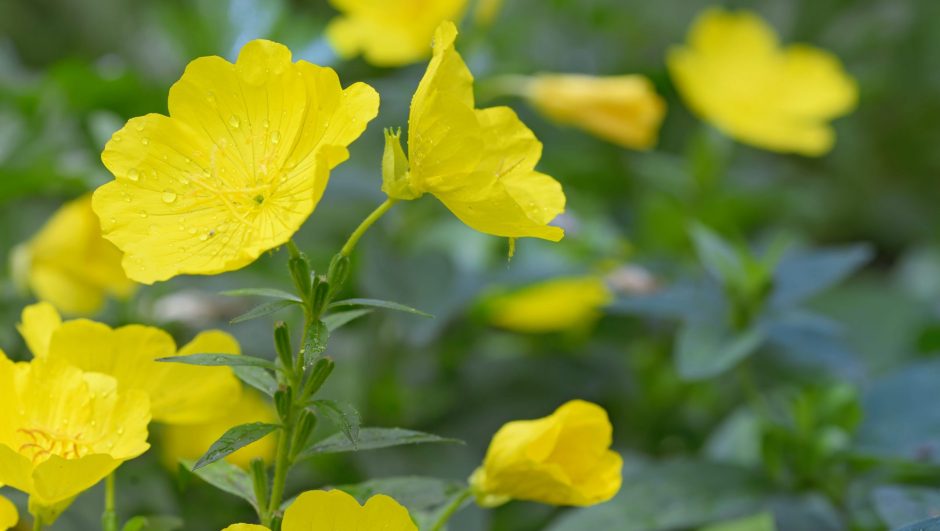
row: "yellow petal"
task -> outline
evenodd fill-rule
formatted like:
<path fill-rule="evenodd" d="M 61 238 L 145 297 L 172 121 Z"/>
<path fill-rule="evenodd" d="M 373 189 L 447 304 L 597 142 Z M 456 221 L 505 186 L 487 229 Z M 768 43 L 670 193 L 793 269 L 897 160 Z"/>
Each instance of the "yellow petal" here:
<path fill-rule="evenodd" d="M 62 324 L 62 319 L 53 305 L 46 302 L 41 302 L 25 307 L 22 313 L 21 322 L 17 327 L 34 357 L 46 357 L 51 339 L 53 334 Z"/>
<path fill-rule="evenodd" d="M 31 493 L 31 499 L 34 503 L 45 506 L 50 506 L 75 497 L 75 495 L 90 488 L 113 472 L 123 461 L 104 454 L 95 454 L 75 459 L 66 459 L 54 455 L 39 465 L 34 472 L 35 490 Z M 48 519 L 44 519 L 44 523 L 52 523 Z"/>
<path fill-rule="evenodd" d="M 150 284 L 182 273 L 214 274 L 237 269 L 254 261 L 261 253 L 285 242 L 310 215 L 324 191 L 331 168 L 346 158 L 345 147 L 357 137 L 378 111 L 378 95 L 369 87 L 360 83 L 343 90 L 334 71 L 303 62 L 292 63 L 290 51 L 282 45 L 258 39 L 245 45 L 235 65 L 215 56 L 193 60 L 169 94 L 170 117 L 152 114 L 130 120 L 107 144 L 101 158 L 116 179 L 95 191 L 93 206 L 101 218 L 104 235 L 125 252 L 124 268 L 133 279 Z"/>
<path fill-rule="evenodd" d="M 692 110 L 738 140 L 770 150 L 816 156 L 829 151 L 834 143 L 834 133 L 828 122 L 850 111 L 856 105 L 857 91 L 854 80 L 846 74 L 837 58 L 829 53 L 804 45 L 795 45 L 782 50 L 772 28 L 756 15 L 746 12 L 732 13 L 714 9 L 706 11 L 694 24 L 689 34 L 689 46 L 672 49 L 667 59 L 668 67 L 679 91 Z"/>
<path fill-rule="evenodd" d="M 520 332 L 533 333 L 556 332 L 589 325 L 601 316 L 600 308 L 609 303 L 612 297 L 611 293 L 602 279 L 593 276 L 581 277 L 558 278 L 528 286 L 513 292 L 491 299 L 487 304 L 490 322 L 496 326 Z"/>
<path fill-rule="evenodd" d="M 113 244 L 103 239 L 98 218 L 92 210 L 91 194 L 64 204 L 49 220 L 31 241 L 18 248 L 16 262 L 17 275 L 26 284 L 40 300 L 47 301 L 67 314 L 87 315 L 97 312 L 103 304 L 106 296 L 128 297 L 134 290 L 134 283 L 127 278 L 121 267 L 121 253 Z"/>
<path fill-rule="evenodd" d="M 527 96 L 537 109 L 558 123 L 573 125 L 622 146 L 635 149 L 648 149 L 655 145 L 660 125 L 665 115 L 666 103 L 655 91 L 651 82 L 643 76 L 634 75 L 599 77 L 577 75 L 539 75 L 528 84 Z"/>
<path fill-rule="evenodd" d="M 159 358 L 177 355 L 175 344 L 169 334 L 157 328 L 138 325 L 130 325 L 113 330 L 108 326 L 88 320 L 76 320 L 64 323 L 55 333 L 50 344 L 50 356 L 65 360 L 79 368 L 113 376 L 122 388 L 141 390 L 149 396 L 154 420 L 165 423 L 188 424 L 205 422 L 215 417 L 241 395 L 241 385 L 228 367 L 207 367 L 154 361 Z M 198 353 L 239 353 L 237 342 L 224 332 L 210 331 L 199 335 L 180 355 Z"/>
<path fill-rule="evenodd" d="M 367 61 L 378 66 L 399 66 L 421 60 L 428 56 L 428 45 L 438 25 L 444 20 L 459 20 L 467 4 L 467 0 L 437 0 L 430 2 L 423 0 L 331 0 L 331 4 L 344 14 L 331 21 L 326 30 L 327 39 L 341 56 L 348 58 L 362 53 Z"/>
<path fill-rule="evenodd" d="M 272 404 L 265 400 L 257 393 L 250 390 L 245 390 L 238 401 L 231 400 L 227 407 L 220 409 L 217 417 L 207 423 L 182 425 L 167 425 L 160 431 L 161 443 L 159 447 L 163 463 L 170 469 L 175 469 L 181 459 L 199 459 L 215 441 L 229 429 L 238 425 L 254 422 L 276 423 L 278 418 Z M 227 461 L 246 470 L 253 458 L 262 458 L 270 463 L 275 451 L 275 438 L 267 437 L 246 446 L 226 457 Z"/>
<path fill-rule="evenodd" d="M 14 527 L 17 523 L 19 518 L 17 508 L 6 498 L 0 495 L 0 531 L 6 531 Z"/>
<path fill-rule="evenodd" d="M 282 531 L 346 531 L 354 529 L 381 529 L 385 531 L 417 531 L 417 526 L 413 523 L 407 510 L 390 497 L 383 495 L 377 495 L 367 500 L 365 506 L 361 506 L 354 497 L 340 490 L 326 491 L 319 490 L 303 492 L 285 512 Z"/>
<path fill-rule="evenodd" d="M 266 527 L 261 525 L 253 524 L 249 524 L 240 523 L 236 524 L 233 524 L 229 526 L 221 531 L 271 531 Z"/>

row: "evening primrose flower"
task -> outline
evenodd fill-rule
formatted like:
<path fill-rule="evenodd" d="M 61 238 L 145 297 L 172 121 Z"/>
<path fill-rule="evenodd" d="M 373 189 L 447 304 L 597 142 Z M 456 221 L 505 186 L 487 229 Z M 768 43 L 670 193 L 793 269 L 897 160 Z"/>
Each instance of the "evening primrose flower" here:
<path fill-rule="evenodd" d="M 101 160 L 116 178 L 95 191 L 92 206 L 101 219 L 103 235 L 124 252 L 123 266 L 129 278 L 148 284 L 182 274 L 215 274 L 244 267 L 265 251 L 285 243 L 313 211 L 325 189 L 331 169 L 348 158 L 347 146 L 359 136 L 378 111 L 379 95 L 369 86 L 359 82 L 343 90 L 335 71 L 303 61 L 291 62 L 291 52 L 283 45 L 260 39 L 244 45 L 234 65 L 217 56 L 197 58 L 169 91 L 169 116 L 151 114 L 131 119 L 106 145 Z"/>
<path fill-rule="evenodd" d="M 334 0 L 330 0 L 331 4 L 343 14 L 332 20 L 326 30 L 327 38 L 338 54 L 347 59 L 361 53 L 368 62 L 377 66 L 394 67 L 421 61 L 429 55 L 428 44 L 431 40 L 438 25 L 444 20 L 458 20 L 466 9 L 467 0 Z"/>
<path fill-rule="evenodd" d="M 405 157 L 398 133 L 386 132 L 386 149 L 383 161 L 383 190 L 393 199 L 414 199 L 430 192 L 464 223 L 481 232 L 510 238 L 533 237 L 556 241 L 564 237 L 562 228 L 547 225 L 564 210 L 565 196 L 560 185 L 554 178 L 533 170 L 541 155 L 542 145 L 510 108 L 504 106 L 475 110 L 472 86 L 473 78 L 454 46 L 457 30 L 452 22 L 444 22 L 435 33 L 433 57 L 412 101 L 409 119 L 408 143 L 409 155 Z"/>
<path fill-rule="evenodd" d="M 774 30 L 758 16 L 749 12 L 730 12 L 719 9 L 708 9 L 696 20 L 689 33 L 688 45 L 670 50 L 667 60 L 669 71 L 680 93 L 694 112 L 739 141 L 774 151 L 816 156 L 829 152 L 835 140 L 835 134 L 828 122 L 851 111 L 857 103 L 857 87 L 853 78 L 846 74 L 838 58 L 829 52 L 805 45 L 796 44 L 781 48 Z"/>
<path fill-rule="evenodd" d="M 220 409 L 217 416 L 206 423 L 187 425 L 166 425 L 159 433 L 161 443 L 159 447 L 164 464 L 173 470 L 182 459 L 197 459 L 203 455 L 216 440 L 232 427 L 253 422 L 261 422 L 274 424 L 278 422 L 278 418 L 272 406 L 257 393 L 250 390 L 244 390 L 239 400 L 229 398 L 229 404 L 224 408 Z M 275 438 L 267 437 L 254 442 L 227 456 L 227 461 L 244 469 L 248 468 L 252 459 L 261 458 L 270 461 L 275 453 Z"/>
<path fill-rule="evenodd" d="M 147 426 L 151 418 L 147 394 L 137 390 L 120 391 L 116 380 L 110 376 L 81 370 L 58 358 L 36 359 L 29 363 L 13 363 L 0 352 L 0 402 L 4 409 L 0 430 L 0 482 L 30 495 L 30 511 L 48 525 L 64 510 L 75 496 L 97 483 L 116 469 L 122 462 L 137 457 L 147 450 Z"/>
<path fill-rule="evenodd" d="M 164 357 L 202 353 L 241 354 L 237 340 L 225 332 L 213 330 L 203 332 L 178 351 L 172 336 L 157 328 L 140 325 L 129 325 L 113 329 L 104 324 L 84 319 L 63 322 L 49 303 L 39 303 L 24 309 L 19 329 L 35 358 L 64 360 L 82 370 L 105 374 L 115 378 L 123 390 L 133 389 L 143 391 L 149 396 L 154 420 L 170 424 L 196 424 L 210 421 L 239 398 L 242 387 L 229 367 L 209 367 L 154 361 Z"/>
<path fill-rule="evenodd" d="M 523 333 L 539 333 L 563 331 L 591 325 L 602 315 L 600 309 L 612 301 L 612 295 L 602 278 L 594 276 L 557 278 L 527 286 L 515 291 L 494 297 L 486 302 L 490 322 L 495 326 Z"/>
<path fill-rule="evenodd" d="M 17 523 L 19 518 L 17 508 L 6 498 L 0 495 L 0 531 L 5 531 L 13 528 Z"/>
<path fill-rule="evenodd" d="M 639 75 L 629 75 L 602 77 L 567 74 L 543 74 L 527 79 L 524 84 L 523 93 L 537 110 L 558 123 L 577 127 L 610 142 L 632 149 L 649 149 L 656 144 L 659 128 L 666 111 L 665 101 L 658 95 L 649 79 Z"/>
<path fill-rule="evenodd" d="M 388 496 L 379 494 L 372 497 L 364 505 L 360 505 L 354 497 L 340 490 L 322 491 L 322 490 L 302 492 L 285 512 L 281 527 L 281 531 L 348 531 L 353 530 L 414 531 L 418 529 L 412 520 L 406 508 Z M 244 524 L 235 524 L 222 531 L 263 531 L 269 529 L 263 526 Z"/>
<path fill-rule="evenodd" d="M 555 505 L 587 506 L 607 501 L 619 491 L 621 484 L 622 457 L 609 449 L 612 438 L 612 427 L 605 410 L 598 405 L 580 400 L 573 400 L 561 406 L 550 416 L 535 420 L 516 421 L 505 424 L 494 436 L 482 466 L 476 470 L 471 478 L 471 487 L 479 504 L 485 507 L 498 506 L 512 499 L 532 501 Z"/>
<path fill-rule="evenodd" d="M 13 250 L 11 259 L 14 279 L 23 287 L 29 289 L 38 299 L 50 302 L 64 313 L 76 315 L 91 315 L 101 309 L 107 296 L 125 298 L 133 293 L 135 285 L 125 274 L 121 266 L 122 255 L 116 247 L 102 237 L 99 219 L 92 210 L 91 195 L 89 194 L 65 204 L 54 214 L 31 240 L 18 246 Z"/>

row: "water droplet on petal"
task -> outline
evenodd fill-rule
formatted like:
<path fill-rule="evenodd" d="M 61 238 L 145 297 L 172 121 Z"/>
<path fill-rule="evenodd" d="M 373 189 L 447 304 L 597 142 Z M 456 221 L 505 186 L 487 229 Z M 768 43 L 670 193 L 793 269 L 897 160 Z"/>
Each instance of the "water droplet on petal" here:
<path fill-rule="evenodd" d="M 114 134 L 112 138 L 113 141 L 116 142 L 121 142 L 123 138 L 122 136 L 118 134 Z"/>
<path fill-rule="evenodd" d="M 146 211 L 142 211 L 141 213 L 140 211 L 140 217 L 143 218 L 147 218 L 148 216 L 147 212 Z"/>
<path fill-rule="evenodd" d="M 234 115 L 230 117 L 229 121 L 229 125 L 232 127 L 237 129 L 240 125 L 240 121 L 238 117 Z"/>
<path fill-rule="evenodd" d="M 169 204 L 175 202 L 177 198 L 177 194 L 173 191 L 168 189 L 163 192 L 162 198 L 163 202 Z"/>
<path fill-rule="evenodd" d="M 273 131 L 271 135 L 271 143 L 274 144 L 278 144 L 280 139 L 280 136 L 279 131 Z"/>
<path fill-rule="evenodd" d="M 140 177 L 139 171 L 135 169 L 132 169 L 128 171 L 128 178 L 132 181 L 138 181 Z"/>
<path fill-rule="evenodd" d="M 151 142 L 150 141 L 147 137 L 143 137 L 140 141 L 142 145 L 147 145 Z"/>

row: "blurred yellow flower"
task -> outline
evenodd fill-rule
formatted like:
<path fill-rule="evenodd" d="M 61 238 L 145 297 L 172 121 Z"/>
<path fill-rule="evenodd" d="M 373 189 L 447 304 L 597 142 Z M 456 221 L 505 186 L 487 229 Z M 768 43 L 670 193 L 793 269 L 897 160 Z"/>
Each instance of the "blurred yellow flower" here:
<path fill-rule="evenodd" d="M 600 77 L 577 75 L 546 74 L 532 77 L 526 84 L 524 93 L 536 109 L 558 123 L 575 126 L 610 142 L 632 149 L 649 149 L 656 144 L 659 128 L 666 112 L 666 102 L 658 95 L 648 78 L 638 75 Z"/>
<path fill-rule="evenodd" d="M 149 402 L 145 393 L 136 390 L 118 391 L 116 379 L 102 374 L 82 371 L 59 359 L 35 359 L 29 363 L 13 363 L 0 352 L 0 402 L 5 410 L 0 425 L 0 482 L 30 494 L 30 511 L 42 518 L 44 524 L 50 524 L 76 495 L 89 488 L 108 475 L 124 461 L 137 457 L 147 450 L 147 426 L 150 420 Z"/>
<path fill-rule="evenodd" d="M 16 247 L 12 253 L 12 264 L 13 276 L 17 283 L 33 292 L 38 299 L 50 302 L 64 313 L 76 315 L 90 315 L 95 313 L 103 306 L 106 296 L 127 297 L 133 293 L 135 284 L 127 278 L 121 266 L 122 255 L 116 247 L 102 237 L 99 219 L 92 210 L 91 194 L 64 204 L 31 240 Z"/>
<path fill-rule="evenodd" d="M 364 505 L 360 505 L 354 497 L 340 490 L 322 491 L 322 490 L 302 492 L 285 512 L 280 531 L 348 531 L 353 530 L 414 531 L 418 529 L 411 519 L 407 509 L 388 496 L 379 494 L 372 497 Z M 235 524 L 222 531 L 260 531 L 267 527 L 246 524 Z"/>
<path fill-rule="evenodd" d="M 554 505 L 588 506 L 608 500 L 619 491 L 621 484 L 622 457 L 609 449 L 612 441 L 612 428 L 606 411 L 598 405 L 580 400 L 573 400 L 561 406 L 551 415 L 542 419 L 509 422 L 498 431 L 492 440 L 482 467 L 478 468 L 471 478 L 471 486 L 479 504 L 485 507 L 498 506 L 512 499 L 533 501 Z"/>
<path fill-rule="evenodd" d="M 6 531 L 13 528 L 17 523 L 19 519 L 18 512 L 15 506 L 6 498 L 0 495 L 0 531 Z"/>
<path fill-rule="evenodd" d="M 225 332 L 213 330 L 203 332 L 178 351 L 172 337 L 161 329 L 139 325 L 130 325 L 113 329 L 104 324 L 84 319 L 63 322 L 49 303 L 38 303 L 24 309 L 19 329 L 36 359 L 62 359 L 82 370 L 106 374 L 117 379 L 122 390 L 140 390 L 149 395 L 154 421 L 172 424 L 196 424 L 210 421 L 239 398 L 242 386 L 230 368 L 198 366 L 153 361 L 163 357 L 204 353 L 241 354 L 237 340 Z"/>
<path fill-rule="evenodd" d="M 194 425 L 175 425 L 165 426 L 159 433 L 161 457 L 168 468 L 175 469 L 181 459 L 197 459 L 203 455 L 213 443 L 229 429 L 238 425 L 254 422 L 277 423 L 278 418 L 272 406 L 254 391 L 245 390 L 237 401 L 229 396 L 229 403 L 224 407 L 219 409 L 217 416 L 208 422 Z M 244 469 L 248 469 L 251 459 L 260 458 L 270 461 L 275 451 L 275 438 L 267 437 L 252 443 L 227 456 L 226 460 Z"/>
<path fill-rule="evenodd" d="M 688 45 L 670 50 L 667 60 L 670 73 L 680 93 L 693 111 L 729 135 L 745 143 L 775 151 L 817 156 L 830 151 L 836 135 L 828 122 L 851 111 L 857 103 L 857 85 L 844 70 L 838 58 L 829 52 L 805 45 L 795 44 L 782 49 L 774 30 L 758 16 L 749 12 L 730 12 L 715 8 L 705 11 L 694 23 L 689 34 Z"/>
<path fill-rule="evenodd" d="M 541 155 L 542 145 L 509 107 L 474 109 L 473 78 L 454 46 L 457 31 L 453 23 L 445 22 L 437 30 L 434 41 L 434 55 L 412 101 L 409 119 L 409 157 L 405 159 L 398 134 L 386 134 L 386 151 L 383 167 L 383 189 L 392 199 L 414 199 L 428 192 L 435 196 L 464 223 L 481 232 L 504 237 L 534 237 L 557 241 L 564 237 L 562 228 L 547 225 L 564 210 L 565 196 L 560 185 L 554 178 L 533 170 Z"/>
<path fill-rule="evenodd" d="M 490 25 L 494 20 L 503 6 L 503 0 L 478 0 L 474 15 L 475 23 L 486 26 Z"/>
<path fill-rule="evenodd" d="M 291 63 L 291 53 L 284 45 L 259 39 L 245 44 L 235 65 L 217 56 L 197 58 L 169 91 L 169 117 L 157 114 L 134 118 L 111 137 L 101 158 L 116 179 L 95 191 L 92 206 L 101 219 L 103 234 L 125 253 L 123 264 L 129 278 L 148 284 L 182 274 L 215 274 L 244 267 L 265 251 L 285 243 L 314 210 L 326 186 L 330 170 L 349 156 L 346 147 L 362 133 L 378 110 L 379 95 L 369 86 L 359 82 L 343 90 L 335 71 L 302 61 Z"/>
<path fill-rule="evenodd" d="M 335 50 L 344 58 L 349 58 L 361 53 L 368 62 L 377 66 L 393 67 L 421 61 L 429 55 L 428 44 L 431 40 L 438 25 L 444 20 L 460 20 L 468 0 L 330 0 L 331 4 L 343 14 L 332 20 L 326 30 L 327 37 Z"/>
<path fill-rule="evenodd" d="M 510 330 L 526 333 L 539 333 L 563 331 L 593 324 L 601 315 L 600 309 L 612 300 L 612 295 L 602 278 L 593 276 L 559 278 L 537 283 L 506 294 L 493 297 L 485 303 L 490 322 L 496 326 Z"/>

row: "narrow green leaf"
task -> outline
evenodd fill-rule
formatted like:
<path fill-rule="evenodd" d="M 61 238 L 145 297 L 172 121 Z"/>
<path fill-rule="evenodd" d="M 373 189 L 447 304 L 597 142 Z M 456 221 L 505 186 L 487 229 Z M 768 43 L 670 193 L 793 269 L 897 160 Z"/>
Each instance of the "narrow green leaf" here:
<path fill-rule="evenodd" d="M 232 494 L 247 501 L 257 509 L 257 502 L 253 488 L 252 480 L 248 473 L 235 465 L 224 461 L 218 461 L 194 470 L 195 463 L 191 460 L 181 460 L 180 463 L 186 470 L 222 491 Z"/>
<path fill-rule="evenodd" d="M 912 524 L 910 524 L 896 531 L 940 531 L 940 517 L 933 518 Z"/>
<path fill-rule="evenodd" d="M 258 367 L 270 370 L 275 370 L 275 364 L 269 360 L 249 356 L 219 353 L 201 353 L 197 354 L 159 358 L 155 361 L 166 362 L 170 362 L 204 366 L 227 366 L 232 367 L 239 366 Z"/>
<path fill-rule="evenodd" d="M 310 405 L 328 418 L 341 429 L 342 433 L 353 446 L 355 450 L 358 446 L 361 418 L 358 412 L 353 406 L 348 403 L 322 399 L 312 401 Z"/>
<path fill-rule="evenodd" d="M 280 427 L 280 425 L 256 422 L 233 427 L 223 434 L 196 463 L 193 468 L 194 471 L 209 464 L 217 461 L 245 446 L 266 436 Z"/>
<path fill-rule="evenodd" d="M 234 366 L 232 369 L 236 376 L 244 382 L 272 398 L 277 390 L 278 385 L 275 379 L 267 370 L 262 367 L 248 366 Z"/>
<path fill-rule="evenodd" d="M 307 327 L 306 334 L 301 352 L 305 367 L 310 367 L 316 360 L 326 349 L 330 331 L 328 327 L 321 319 Z"/>
<path fill-rule="evenodd" d="M 183 529 L 184 522 L 180 518 L 173 516 L 135 516 L 126 522 L 121 531 L 175 531 Z"/>
<path fill-rule="evenodd" d="M 225 291 L 221 292 L 222 295 L 231 296 L 255 296 L 272 298 L 289 301 L 302 302 L 302 299 L 296 295 L 283 290 L 272 288 L 246 288 L 242 289 L 238 289 Z"/>
<path fill-rule="evenodd" d="M 679 375 L 685 380 L 690 381 L 700 380 L 716 376 L 731 368 L 752 354 L 764 343 L 766 336 L 762 329 L 755 327 L 739 333 L 734 333 L 715 323 L 686 323 L 680 330 L 675 343 L 675 359 Z"/>
<path fill-rule="evenodd" d="M 315 455 L 379 449 L 405 445 L 435 443 L 465 444 L 461 440 L 442 437 L 427 433 L 399 428 L 384 428 L 366 427 L 359 430 L 358 445 L 353 445 L 344 434 L 335 434 L 311 445 L 300 454 L 301 459 Z"/>
<path fill-rule="evenodd" d="M 333 313 L 324 317 L 323 321 L 331 332 L 341 327 L 358 318 L 369 314 L 373 312 L 373 310 L 368 308 L 363 308 L 361 309 L 351 310 Z"/>
<path fill-rule="evenodd" d="M 758 514 L 719 523 L 710 525 L 701 529 L 701 531 L 776 531 L 776 525 L 772 513 L 766 512 Z"/>
<path fill-rule="evenodd" d="M 297 300 L 278 300 L 262 304 L 235 318 L 230 321 L 231 324 L 235 324 L 268 315 L 279 311 L 290 306 L 300 304 Z"/>
<path fill-rule="evenodd" d="M 405 312 L 430 318 L 434 316 L 416 309 L 399 303 L 376 299 L 356 298 L 358 299 L 347 299 L 334 302 L 329 305 L 330 309 L 341 307 L 358 306 L 363 306 L 387 309 Z"/>
<path fill-rule="evenodd" d="M 700 260 L 708 271 L 718 280 L 727 285 L 745 276 L 744 266 L 736 250 L 716 233 L 707 227 L 696 223 L 691 228 L 690 232 Z"/>

